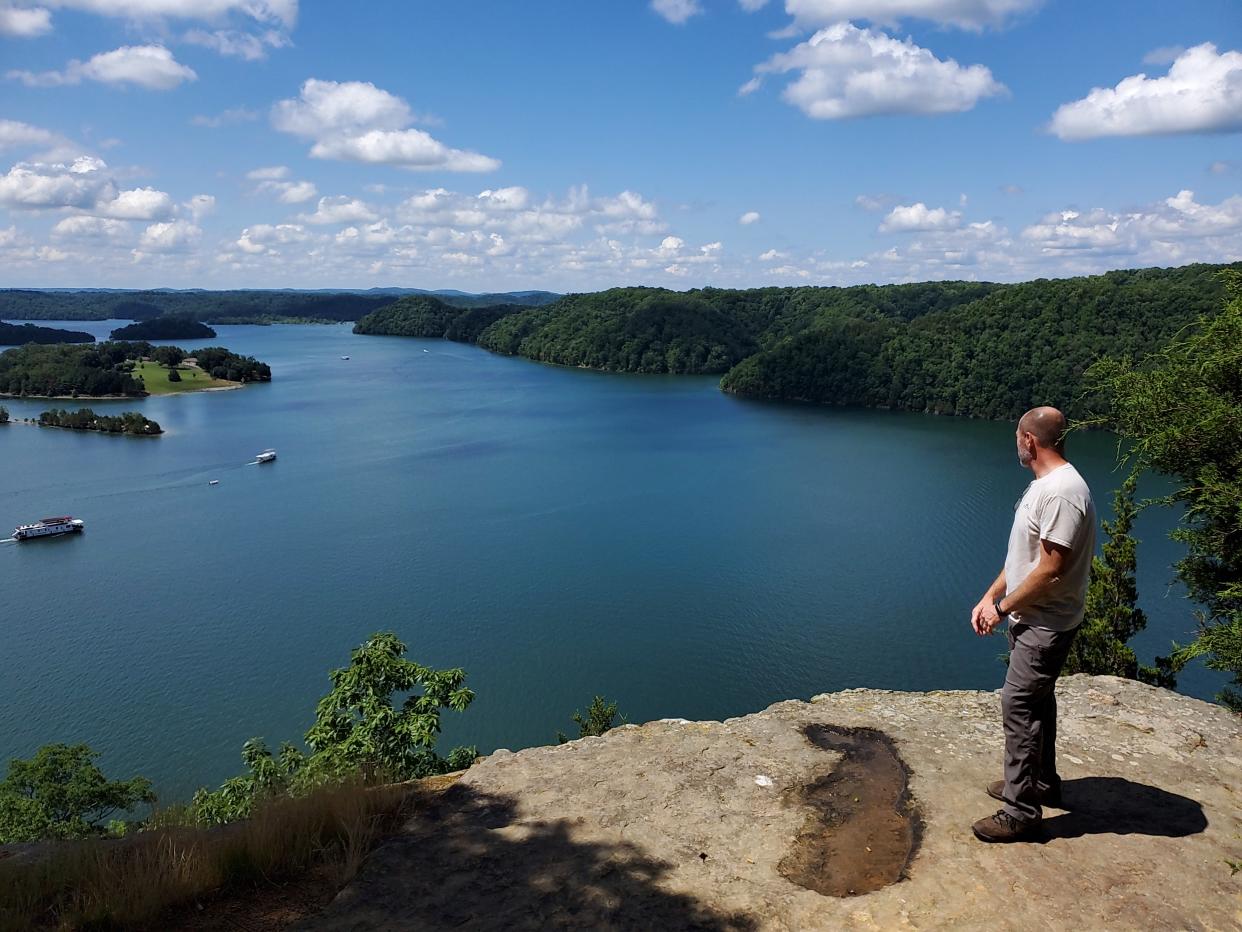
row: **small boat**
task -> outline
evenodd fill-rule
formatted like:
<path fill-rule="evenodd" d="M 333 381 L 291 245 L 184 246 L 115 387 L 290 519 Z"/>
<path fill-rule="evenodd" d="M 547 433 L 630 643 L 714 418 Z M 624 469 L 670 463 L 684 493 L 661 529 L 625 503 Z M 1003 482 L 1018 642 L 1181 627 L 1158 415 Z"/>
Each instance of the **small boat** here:
<path fill-rule="evenodd" d="M 274 461 L 277 455 L 275 449 L 268 449 L 256 455 L 256 462 L 260 464 Z"/>
<path fill-rule="evenodd" d="M 74 533 L 81 533 L 84 529 L 84 521 L 68 516 L 44 518 L 37 522 L 30 524 L 17 526 L 13 533 L 13 539 L 20 541 L 42 537 L 57 536 Z"/>
<path fill-rule="evenodd" d="M 347 361 L 351 358 L 349 355 L 342 355 L 340 358 Z"/>
<path fill-rule="evenodd" d="M 219 480 L 213 479 L 208 481 L 210 486 L 215 486 L 219 484 Z"/>

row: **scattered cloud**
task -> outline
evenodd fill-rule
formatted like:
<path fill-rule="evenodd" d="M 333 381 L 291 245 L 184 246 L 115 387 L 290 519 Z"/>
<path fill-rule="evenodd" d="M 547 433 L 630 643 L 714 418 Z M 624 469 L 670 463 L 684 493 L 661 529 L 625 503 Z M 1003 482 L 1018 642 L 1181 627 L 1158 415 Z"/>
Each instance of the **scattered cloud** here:
<path fill-rule="evenodd" d="M 1237 166 L 1236 162 L 1218 160 L 1211 163 L 1208 168 L 1209 172 L 1216 175 L 1223 175 L 1231 173 Z"/>
<path fill-rule="evenodd" d="M 74 215 L 61 220 L 52 228 L 52 236 L 63 238 L 117 240 L 127 235 L 131 229 L 130 225 L 122 221 L 83 215 Z"/>
<path fill-rule="evenodd" d="M 174 202 L 167 193 L 148 187 L 118 192 L 112 199 L 98 201 L 92 209 L 97 215 L 120 220 L 153 220 L 170 218 L 174 210 Z"/>
<path fill-rule="evenodd" d="M 221 55 L 240 58 L 247 61 L 256 61 L 266 59 L 269 49 L 286 47 L 292 44 L 287 34 L 276 30 L 268 30 L 257 34 L 234 30 L 220 30 L 208 31 L 197 29 L 185 32 L 181 41 L 194 45 L 211 49 Z"/>
<path fill-rule="evenodd" d="M 999 190 L 1006 195 L 1015 196 L 1023 194 L 1024 190 L 1020 185 L 1009 183 L 1000 186 Z"/>
<path fill-rule="evenodd" d="M 1141 73 L 1124 79 L 1113 88 L 1093 88 L 1085 98 L 1061 105 L 1051 119 L 1049 130 L 1063 140 L 1075 141 L 1108 136 L 1133 136 L 1242 131 L 1242 51 L 1228 51 L 1220 54 L 1212 43 L 1205 43 L 1180 53 L 1164 77 L 1150 78 Z"/>
<path fill-rule="evenodd" d="M 216 205 L 216 200 L 214 196 L 205 194 L 196 194 L 181 206 L 188 211 L 195 222 L 214 212 Z"/>
<path fill-rule="evenodd" d="M 897 200 L 892 194 L 883 194 L 875 195 L 861 194 L 856 197 L 854 202 L 857 207 L 869 212 L 877 212 L 887 208 Z"/>
<path fill-rule="evenodd" d="M 414 170 L 438 170 L 458 172 L 489 172 L 501 167 L 499 160 L 474 152 L 448 147 L 424 131 L 407 127 L 416 119 L 405 101 L 367 82 L 338 82 L 309 79 L 303 84 L 298 98 L 278 101 L 272 109 L 271 120 L 275 129 L 315 141 L 309 153 L 316 158 L 388 164 Z"/>
<path fill-rule="evenodd" d="M 223 126 L 258 120 L 259 115 L 256 111 L 243 107 L 239 107 L 226 110 L 216 115 L 197 115 L 191 118 L 190 122 L 192 125 L 210 128 L 219 128 Z"/>
<path fill-rule="evenodd" d="M 142 253 L 153 252 L 159 253 L 181 251 L 187 249 L 196 243 L 203 231 L 192 222 L 182 219 L 172 221 L 151 224 L 142 233 L 135 256 L 139 258 Z"/>
<path fill-rule="evenodd" d="M 1001 27 L 1021 15 L 1032 12 L 1040 7 L 1043 0 L 786 0 L 786 9 L 795 19 L 796 24 L 811 28 L 848 20 L 864 20 L 881 26 L 894 27 L 904 20 L 916 19 L 978 32 L 987 27 Z"/>
<path fill-rule="evenodd" d="M 272 166 L 260 167 L 247 172 L 246 178 L 250 180 L 262 181 L 269 180 L 280 180 L 288 178 L 290 174 L 290 169 L 286 166 L 280 165 L 278 166 Z"/>
<path fill-rule="evenodd" d="M 758 75 L 797 72 L 799 76 L 782 91 L 784 99 L 814 119 L 837 119 L 890 114 L 940 114 L 970 110 L 983 98 L 1008 92 L 984 65 L 962 66 L 952 59 L 941 60 L 909 39 L 898 40 L 876 31 L 857 27 L 849 23 L 839 23 L 822 30 L 787 52 L 780 53 L 755 68 Z"/>
<path fill-rule="evenodd" d="M 48 33 L 52 30 L 50 10 L 38 7 L 17 7 L 5 5 L 0 7 L 0 35 L 18 38 L 34 38 Z"/>
<path fill-rule="evenodd" d="M 43 0 L 44 5 L 55 8 L 69 9 L 136 22 L 150 22 L 165 19 L 183 19 L 216 22 L 234 13 L 258 22 L 291 28 L 295 25 L 298 14 L 298 0 Z"/>
<path fill-rule="evenodd" d="M 703 9 L 697 0 L 651 0 L 650 5 L 652 10 L 669 22 L 678 25 L 683 24 L 692 17 L 703 13 Z"/>
<path fill-rule="evenodd" d="M 372 221 L 380 219 L 373 209 L 363 201 L 345 196 L 325 197 L 320 198 L 314 214 L 304 215 L 299 218 L 301 222 L 319 225 L 363 221 Z"/>
<path fill-rule="evenodd" d="M 761 218 L 760 212 L 755 211 L 748 211 L 739 216 L 738 223 L 741 225 L 750 225 L 759 222 Z"/>
<path fill-rule="evenodd" d="M 920 232 L 955 229 L 961 225 L 962 215 L 957 211 L 949 211 L 941 207 L 930 209 L 922 202 L 906 206 L 898 205 L 891 210 L 880 225 L 879 230 L 883 232 Z"/>
<path fill-rule="evenodd" d="M 107 165 L 100 159 L 83 156 L 70 163 L 20 163 L 12 167 L 6 175 L 0 177 L 0 204 L 12 208 L 45 209 L 66 207 L 84 209 L 92 208 L 100 200 L 110 200 L 117 195 L 111 179 L 105 171 Z"/>
<path fill-rule="evenodd" d="M 756 12 L 768 4 L 768 0 L 739 0 L 739 4 L 746 12 L 751 13 Z"/>
<path fill-rule="evenodd" d="M 159 45 L 124 46 L 111 51 L 98 54 L 85 62 L 71 60 L 64 70 L 37 73 L 21 70 L 11 70 L 5 75 L 10 79 L 18 80 L 29 87 L 50 87 L 79 84 L 83 79 L 114 85 L 131 84 L 151 90 L 171 90 L 186 81 L 196 80 L 197 74 L 190 68 L 176 61 L 169 50 Z"/>

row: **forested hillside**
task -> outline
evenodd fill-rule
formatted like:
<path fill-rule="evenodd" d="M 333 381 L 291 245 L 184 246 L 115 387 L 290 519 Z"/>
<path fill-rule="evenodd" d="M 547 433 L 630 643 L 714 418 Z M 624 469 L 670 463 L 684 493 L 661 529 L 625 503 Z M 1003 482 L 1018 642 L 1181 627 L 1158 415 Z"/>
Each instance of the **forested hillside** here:
<path fill-rule="evenodd" d="M 403 298 L 364 317 L 353 328 L 354 333 L 372 335 L 386 335 L 443 338 L 464 342 L 474 342 L 481 332 L 501 317 L 525 310 L 522 306 L 507 304 L 477 308 L 473 307 L 451 306 L 438 298 L 427 295 L 414 295 Z"/>
<path fill-rule="evenodd" d="M 1082 379 L 1085 368 L 1103 355 L 1131 359 L 1159 348 L 1199 316 L 1213 314 L 1222 302 L 1224 289 L 1217 266 L 1195 265 L 1171 270 L 1149 269 L 1062 280 L 1043 280 L 1000 287 L 974 301 L 922 314 L 908 321 L 825 318 L 737 365 L 721 382 L 724 390 L 755 397 L 884 407 L 993 418 L 1016 416 L 1034 404 L 1049 403 L 1077 413 L 1087 408 Z"/>
<path fill-rule="evenodd" d="M 216 337 L 216 331 L 187 314 L 172 314 L 137 322 L 113 330 L 110 335 L 113 340 L 155 340 L 208 339 Z"/>

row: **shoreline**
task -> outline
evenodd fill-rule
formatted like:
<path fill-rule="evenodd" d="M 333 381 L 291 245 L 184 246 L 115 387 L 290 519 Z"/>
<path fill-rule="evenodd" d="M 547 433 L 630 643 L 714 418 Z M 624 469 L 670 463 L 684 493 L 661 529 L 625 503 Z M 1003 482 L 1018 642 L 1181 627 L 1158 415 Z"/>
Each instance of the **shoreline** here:
<path fill-rule="evenodd" d="M 197 389 L 187 389 L 179 391 L 156 394 L 148 392 L 138 395 L 118 395 L 90 396 L 86 395 L 68 396 L 18 395 L 0 393 L 0 399 L 8 399 L 16 401 L 42 401 L 51 400 L 74 401 L 140 401 L 155 397 L 169 397 L 186 394 L 228 391 L 244 388 L 247 383 L 240 382 L 224 386 L 216 386 Z"/>

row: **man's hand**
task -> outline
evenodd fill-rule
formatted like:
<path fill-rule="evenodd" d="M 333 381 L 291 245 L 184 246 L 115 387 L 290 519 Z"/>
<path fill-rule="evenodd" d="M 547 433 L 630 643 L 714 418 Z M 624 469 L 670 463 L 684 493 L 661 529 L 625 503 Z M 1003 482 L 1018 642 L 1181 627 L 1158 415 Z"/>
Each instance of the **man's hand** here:
<path fill-rule="evenodd" d="M 971 625 L 977 635 L 982 636 L 990 635 L 1001 620 L 995 608 L 990 595 L 985 595 L 973 609 L 971 615 Z"/>

